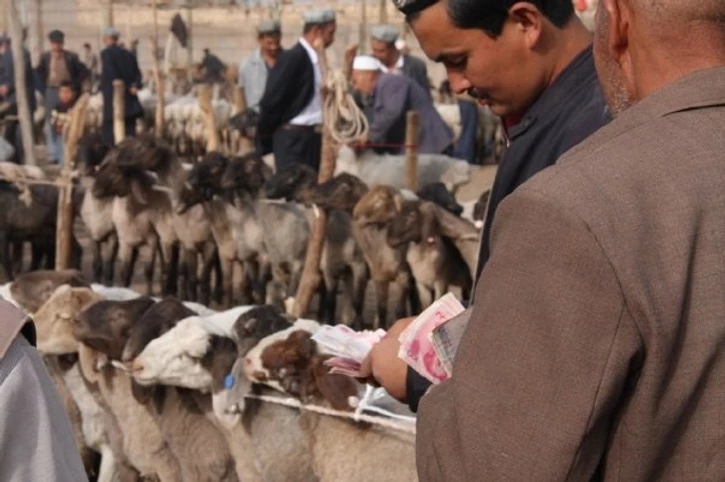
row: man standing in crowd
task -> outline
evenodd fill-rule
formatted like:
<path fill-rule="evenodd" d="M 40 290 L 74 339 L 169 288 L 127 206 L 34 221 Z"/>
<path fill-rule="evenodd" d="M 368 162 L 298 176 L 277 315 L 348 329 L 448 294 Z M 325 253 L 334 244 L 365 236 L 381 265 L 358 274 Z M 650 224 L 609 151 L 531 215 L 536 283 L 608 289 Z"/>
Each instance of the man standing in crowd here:
<path fill-rule="evenodd" d="M 50 50 L 42 55 L 36 70 L 39 91 L 44 96 L 45 118 L 45 131 L 47 139 L 47 146 L 48 158 L 51 163 L 58 163 L 63 157 L 63 146 L 60 138 L 51 124 L 50 114 L 58 102 L 58 89 L 63 82 L 74 82 L 76 90 L 80 90 L 82 83 L 88 76 L 89 72 L 76 53 L 64 49 L 64 33 L 59 30 L 53 30 L 48 36 L 50 43 Z"/>
<path fill-rule="evenodd" d="M 35 328 L 23 312 L 4 299 L 0 298 L 0 480 L 7 482 L 46 481 L 51 482 L 88 481 L 77 447 L 71 426 L 61 400 L 42 359 L 33 346 L 35 342 Z"/>
<path fill-rule="evenodd" d="M 384 72 L 403 75 L 410 78 L 420 85 L 427 94 L 430 95 L 430 86 L 427 72 L 427 68 L 423 60 L 408 54 L 404 54 L 395 46 L 399 38 L 399 32 L 397 28 L 387 25 L 372 26 L 371 33 L 371 49 L 372 55 L 380 61 Z"/>
<path fill-rule="evenodd" d="M 492 226 L 500 202 L 538 172 L 554 164 L 560 156 L 607 123 L 606 103 L 596 74 L 591 46 L 591 34 L 576 16 L 570 0 L 553 0 L 540 9 L 538 0 L 518 2 L 511 6 L 507 0 L 496 0 L 482 4 L 475 0 L 399 0 L 397 4 L 405 15 L 428 58 L 444 63 L 453 92 L 467 92 L 502 118 L 509 144 L 495 178 L 485 218 L 476 279 L 489 259 Z M 430 386 L 429 382 L 399 359 L 397 336 L 411 320 L 401 320 L 390 330 L 388 335 L 372 352 L 366 364 L 373 377 L 398 399 L 407 401 L 413 410 L 417 410 L 419 400 Z"/>
<path fill-rule="evenodd" d="M 452 140 L 452 132 L 433 105 L 431 97 L 417 83 L 405 76 L 382 72 L 380 62 L 372 56 L 357 56 L 353 63 L 352 84 L 362 94 L 371 98 L 370 125 L 367 142 L 371 143 L 376 150 L 399 154 L 404 152 L 407 114 L 411 109 L 419 113 L 418 152 L 423 153 L 440 154 L 451 147 Z M 388 144 L 377 149 L 374 144 Z"/>
<path fill-rule="evenodd" d="M 275 66 L 270 72 L 264 95 L 260 102 L 260 118 L 258 128 L 258 142 L 259 154 L 264 155 L 274 151 L 277 170 L 294 163 L 302 163 L 318 171 L 321 149 L 321 131 L 322 113 L 321 94 L 322 78 L 317 51 L 315 47 L 319 41 L 326 50 L 334 42 L 336 27 L 335 11 L 331 10 L 314 10 L 305 12 L 304 17 L 303 35 L 295 46 L 280 55 Z"/>
<path fill-rule="evenodd" d="M 264 93 L 269 71 L 274 67 L 281 52 L 281 26 L 279 20 L 266 20 L 257 25 L 257 35 L 259 47 L 247 58 L 240 64 L 239 79 L 240 85 L 244 87 L 247 108 L 251 109 L 258 113 L 260 101 Z"/>
<path fill-rule="evenodd" d="M 2 99 L 1 117 L 10 117 L 6 120 L 4 137 L 14 148 L 14 154 L 9 160 L 18 163 L 24 163 L 24 151 L 21 132 L 19 128 L 17 96 L 13 53 L 11 47 L 11 39 L 3 35 L 0 39 L 0 82 L 0 95 Z M 34 80 L 30 54 L 27 48 L 23 47 L 25 74 L 25 93 L 27 97 L 31 119 L 37 107 L 33 78 Z"/>
<path fill-rule="evenodd" d="M 102 72 L 100 88 L 102 92 L 104 108 L 103 115 L 103 140 L 109 146 L 114 145 L 113 113 L 113 80 L 123 80 L 125 88 L 125 133 L 126 137 L 135 136 L 137 119 L 143 115 L 143 109 L 137 96 L 138 91 L 141 87 L 142 79 L 136 57 L 129 51 L 118 46 L 119 34 L 113 27 L 109 27 L 104 30 L 104 43 L 106 47 L 101 53 Z"/>
<path fill-rule="evenodd" d="M 95 91 L 97 79 L 98 79 L 98 57 L 96 53 L 92 51 L 91 43 L 84 43 L 84 62 L 89 71 L 91 91 Z"/>

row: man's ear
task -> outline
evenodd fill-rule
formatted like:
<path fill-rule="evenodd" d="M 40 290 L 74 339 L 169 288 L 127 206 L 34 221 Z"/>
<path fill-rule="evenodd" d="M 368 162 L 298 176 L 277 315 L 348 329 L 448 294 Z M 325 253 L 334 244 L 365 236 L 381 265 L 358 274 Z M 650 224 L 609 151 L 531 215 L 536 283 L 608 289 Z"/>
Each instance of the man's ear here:
<path fill-rule="evenodd" d="M 516 2 L 508 9 L 509 17 L 508 21 L 512 21 L 514 24 L 524 35 L 526 45 L 530 49 L 534 48 L 540 41 L 545 20 L 544 14 L 531 2 Z"/>

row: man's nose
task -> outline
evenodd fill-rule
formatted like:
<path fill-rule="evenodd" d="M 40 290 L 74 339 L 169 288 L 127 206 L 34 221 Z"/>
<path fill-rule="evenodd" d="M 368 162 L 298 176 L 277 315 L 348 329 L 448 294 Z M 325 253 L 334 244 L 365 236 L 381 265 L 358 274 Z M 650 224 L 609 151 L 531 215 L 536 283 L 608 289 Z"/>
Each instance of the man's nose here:
<path fill-rule="evenodd" d="M 447 73 L 451 88 L 452 91 L 457 94 L 461 94 L 473 87 L 471 83 L 465 77 L 462 73 L 454 71 L 447 69 Z"/>

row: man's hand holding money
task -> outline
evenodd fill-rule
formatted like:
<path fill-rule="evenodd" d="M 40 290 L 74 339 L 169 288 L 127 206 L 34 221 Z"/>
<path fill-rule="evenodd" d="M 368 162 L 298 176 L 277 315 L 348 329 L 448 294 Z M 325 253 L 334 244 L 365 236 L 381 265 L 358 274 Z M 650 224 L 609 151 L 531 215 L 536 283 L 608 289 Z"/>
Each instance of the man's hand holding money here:
<path fill-rule="evenodd" d="M 362 363 L 360 371 L 362 380 L 370 384 L 382 386 L 393 398 L 405 403 L 407 398 L 406 383 L 408 364 L 398 357 L 400 346 L 399 338 L 402 332 L 416 319 L 412 317 L 398 320 L 388 331 L 384 338 L 372 348 L 371 352 Z"/>

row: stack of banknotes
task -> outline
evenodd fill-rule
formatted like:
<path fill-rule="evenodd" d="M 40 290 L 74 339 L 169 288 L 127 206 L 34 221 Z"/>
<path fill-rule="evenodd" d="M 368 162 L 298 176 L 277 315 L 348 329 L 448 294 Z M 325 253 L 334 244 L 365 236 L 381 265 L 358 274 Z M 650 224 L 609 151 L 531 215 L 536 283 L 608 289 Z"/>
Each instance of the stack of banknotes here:
<path fill-rule="evenodd" d="M 313 335 L 312 339 L 318 343 L 323 353 L 333 356 L 325 362 L 331 367 L 330 373 L 346 375 L 352 377 L 360 377 L 360 369 L 362 361 L 366 358 L 373 346 L 381 340 L 387 333 L 383 330 L 357 332 L 344 325 L 324 326 Z"/>

